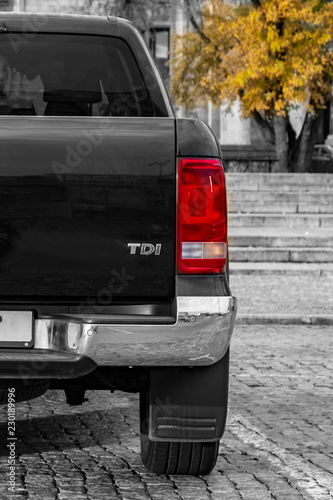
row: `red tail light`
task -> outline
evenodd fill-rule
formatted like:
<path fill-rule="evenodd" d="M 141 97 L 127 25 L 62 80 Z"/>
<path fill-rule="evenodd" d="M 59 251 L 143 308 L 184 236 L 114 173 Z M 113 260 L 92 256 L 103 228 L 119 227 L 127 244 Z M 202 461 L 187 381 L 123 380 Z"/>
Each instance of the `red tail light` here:
<path fill-rule="evenodd" d="M 217 159 L 179 159 L 178 164 L 178 236 L 177 240 L 178 268 L 178 274 L 209 274 L 223 272 L 226 264 L 227 244 L 227 219 L 226 196 L 224 173 L 221 161 Z"/>

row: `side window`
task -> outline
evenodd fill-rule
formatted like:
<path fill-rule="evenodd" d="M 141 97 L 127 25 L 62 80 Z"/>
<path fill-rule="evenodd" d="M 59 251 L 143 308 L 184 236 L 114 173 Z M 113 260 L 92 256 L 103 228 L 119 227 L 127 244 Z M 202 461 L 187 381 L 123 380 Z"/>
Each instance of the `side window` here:
<path fill-rule="evenodd" d="M 153 116 L 152 106 L 137 64 L 128 46 L 122 39 L 99 36 L 38 34 L 29 43 L 20 47 L 18 51 L 14 51 L 7 38 L 0 36 L 0 115 L 73 116 Z"/>

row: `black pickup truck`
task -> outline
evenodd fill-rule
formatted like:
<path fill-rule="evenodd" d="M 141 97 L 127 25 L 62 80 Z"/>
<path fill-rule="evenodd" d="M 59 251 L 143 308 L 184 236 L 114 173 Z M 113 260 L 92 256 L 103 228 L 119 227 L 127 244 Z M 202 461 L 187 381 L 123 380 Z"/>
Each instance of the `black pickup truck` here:
<path fill-rule="evenodd" d="M 176 118 L 162 80 L 138 30 L 125 19 L 78 16 L 48 16 L 28 14 L 1 13 L 0 24 L 0 402 L 7 403 L 7 390 L 15 388 L 17 402 L 35 398 L 50 389 L 64 389 L 69 405 L 83 404 L 86 390 L 119 390 L 140 393 L 140 427 L 142 459 L 149 471 L 166 474 L 207 474 L 214 468 L 226 419 L 228 396 L 229 344 L 236 317 L 236 299 L 231 295 L 228 278 L 227 211 L 225 181 L 219 144 L 208 126 L 200 120 Z"/>

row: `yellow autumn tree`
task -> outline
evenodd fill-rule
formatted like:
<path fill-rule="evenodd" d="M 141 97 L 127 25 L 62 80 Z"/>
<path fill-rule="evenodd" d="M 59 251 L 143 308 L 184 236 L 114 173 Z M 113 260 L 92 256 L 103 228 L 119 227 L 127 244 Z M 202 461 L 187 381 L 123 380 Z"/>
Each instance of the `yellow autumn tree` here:
<path fill-rule="evenodd" d="M 278 159 L 278 171 L 308 171 L 314 142 L 314 134 L 321 110 L 325 108 L 332 93 L 333 71 L 333 4 L 322 0 L 253 0 L 249 5 L 235 6 L 222 0 L 210 0 L 202 9 L 202 27 L 194 23 L 195 29 L 177 38 L 177 49 L 172 58 L 173 78 L 173 93 L 179 103 L 189 108 L 194 107 L 198 99 L 209 98 L 216 104 L 225 103 L 231 105 L 238 99 L 243 117 L 253 117 L 261 129 L 264 139 L 275 146 Z M 301 133 L 297 138 L 289 120 L 289 112 L 303 105 L 307 110 Z"/>

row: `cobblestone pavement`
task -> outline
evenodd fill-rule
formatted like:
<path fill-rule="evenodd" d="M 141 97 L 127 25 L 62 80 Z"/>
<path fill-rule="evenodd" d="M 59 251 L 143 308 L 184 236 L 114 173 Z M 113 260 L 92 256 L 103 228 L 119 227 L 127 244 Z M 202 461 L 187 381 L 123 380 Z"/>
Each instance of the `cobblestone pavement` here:
<path fill-rule="evenodd" d="M 209 500 L 299 500 L 327 500 L 333 498 L 333 430 L 332 421 L 333 399 L 333 368 L 332 364 L 333 332 L 331 327 L 299 326 L 286 327 L 282 326 L 238 326 L 235 331 L 232 345 L 230 405 L 227 428 L 221 445 L 216 469 L 210 475 L 202 477 L 153 476 L 142 467 L 139 453 L 138 418 L 138 396 L 121 393 L 88 392 L 89 402 L 80 407 L 67 407 L 62 391 L 50 391 L 44 396 L 30 402 L 17 404 L 17 485 L 16 494 L 9 493 L 6 485 L 8 468 L 8 451 L 6 447 L 6 407 L 0 407 L 0 426 L 2 449 L 0 459 L 0 500 L 11 499 L 51 500 L 80 499 L 100 500 L 117 498 L 127 500 L 155 499 L 160 500 Z"/>

